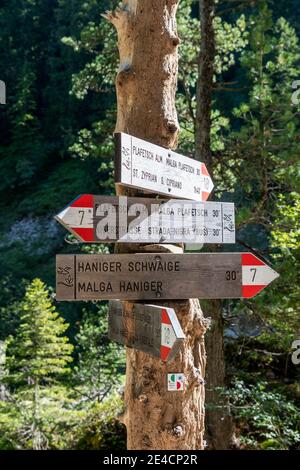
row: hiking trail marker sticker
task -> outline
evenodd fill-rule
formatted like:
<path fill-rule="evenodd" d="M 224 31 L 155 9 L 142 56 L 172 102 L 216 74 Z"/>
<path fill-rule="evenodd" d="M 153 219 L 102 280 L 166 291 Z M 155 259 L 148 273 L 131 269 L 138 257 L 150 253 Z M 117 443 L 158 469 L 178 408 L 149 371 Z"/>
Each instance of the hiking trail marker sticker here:
<path fill-rule="evenodd" d="M 119 301 L 115 300 L 109 302 L 109 330 L 108 335 L 111 340 L 118 342 L 124 345 L 154 356 L 164 361 L 168 362 L 175 358 L 185 338 L 185 337 L 175 312 L 172 308 L 140 304 L 131 304 L 127 303 L 124 305 Z"/>
<path fill-rule="evenodd" d="M 192 298 L 207 299 L 252 298 L 279 276 L 273 269 L 251 253 L 235 253 L 155 254 L 136 253 L 138 254 L 82 255 L 56 255 L 56 296 L 58 301 L 104 300 L 114 299 L 125 300 L 132 300 L 187 299 Z"/>
<path fill-rule="evenodd" d="M 179 154 L 175 152 L 124 133 L 115 134 L 116 141 L 115 176 L 115 183 L 147 191 L 156 194 L 160 194 L 175 197 L 205 202 L 208 198 L 214 186 L 205 164 L 193 159 Z"/>
<path fill-rule="evenodd" d="M 167 390 L 170 391 L 183 391 L 185 387 L 185 378 L 184 374 L 180 373 L 172 373 L 167 375 Z"/>
<path fill-rule="evenodd" d="M 175 199 L 168 200 L 148 198 L 100 196 L 84 194 L 79 196 L 61 211 L 55 218 L 60 223 L 80 241 L 90 243 L 188 243 L 192 244 L 207 243 L 220 244 L 235 243 L 235 215 L 233 203 L 211 202 L 199 202 Z"/>

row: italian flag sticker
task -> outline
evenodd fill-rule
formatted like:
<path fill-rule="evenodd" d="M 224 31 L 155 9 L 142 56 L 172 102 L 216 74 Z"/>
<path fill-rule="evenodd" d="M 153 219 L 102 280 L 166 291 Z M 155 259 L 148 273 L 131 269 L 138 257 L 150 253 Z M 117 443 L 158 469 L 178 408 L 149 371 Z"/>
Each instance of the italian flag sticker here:
<path fill-rule="evenodd" d="M 168 374 L 168 391 L 183 391 L 184 389 L 185 378 L 184 374 L 180 373 L 171 373 L 173 374 Z"/>

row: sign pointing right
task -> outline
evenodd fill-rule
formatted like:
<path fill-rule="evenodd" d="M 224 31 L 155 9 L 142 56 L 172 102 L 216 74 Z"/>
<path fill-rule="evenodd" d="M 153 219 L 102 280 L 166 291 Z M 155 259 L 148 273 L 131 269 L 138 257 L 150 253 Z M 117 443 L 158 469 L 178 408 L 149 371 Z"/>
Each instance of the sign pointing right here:
<path fill-rule="evenodd" d="M 199 298 L 206 299 L 249 298 L 253 297 L 279 276 L 274 270 L 251 253 L 214 253 L 180 254 L 149 254 L 139 253 L 134 255 L 130 254 L 96 255 L 57 255 L 57 300 L 105 300 L 114 299 L 127 300 L 178 299 Z"/>
<path fill-rule="evenodd" d="M 205 164 L 191 158 L 187 157 L 165 148 L 124 133 L 115 133 L 116 141 L 115 183 L 136 188 L 156 194 L 161 194 L 178 198 L 200 201 L 206 201 L 211 193 L 214 186 Z"/>
<path fill-rule="evenodd" d="M 130 308 L 124 308 L 121 302 L 116 300 L 109 301 L 109 333 L 108 335 L 110 339 L 143 352 L 157 357 L 164 361 L 168 362 L 174 359 L 180 348 L 185 337 L 175 312 L 172 308 L 134 303 Z"/>
<path fill-rule="evenodd" d="M 242 296 L 244 298 L 252 298 L 262 290 L 280 275 L 254 255 L 250 253 L 242 253 L 242 281 L 243 279 Z"/>

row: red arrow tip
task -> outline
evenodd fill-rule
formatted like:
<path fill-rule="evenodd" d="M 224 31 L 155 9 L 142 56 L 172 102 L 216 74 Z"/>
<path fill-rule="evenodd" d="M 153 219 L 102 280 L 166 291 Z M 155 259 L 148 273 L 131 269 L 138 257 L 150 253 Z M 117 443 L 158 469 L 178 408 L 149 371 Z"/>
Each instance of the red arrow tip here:
<path fill-rule="evenodd" d="M 202 200 L 203 202 L 207 201 L 208 197 L 209 199 L 210 193 L 208 192 L 202 191 Z"/>
<path fill-rule="evenodd" d="M 206 165 L 204 163 L 200 164 L 202 165 L 202 175 L 208 176 L 210 177 L 209 173 L 208 172 Z"/>
<path fill-rule="evenodd" d="M 266 265 L 266 264 L 254 255 L 251 253 L 242 253 L 242 266 L 261 266 Z"/>
<path fill-rule="evenodd" d="M 171 325 L 172 324 L 169 317 L 168 313 L 166 309 L 162 309 L 162 323 Z"/>
<path fill-rule="evenodd" d="M 93 195 L 88 194 L 84 194 L 77 197 L 70 205 L 70 207 L 76 207 L 89 208 L 93 208 Z"/>
<path fill-rule="evenodd" d="M 73 228 L 73 231 L 80 237 L 82 241 L 87 242 L 91 242 L 95 241 L 94 230 L 93 228 L 82 228 L 76 227 L 78 228 Z"/>
<path fill-rule="evenodd" d="M 242 297 L 245 298 L 251 298 L 255 296 L 266 287 L 268 287 L 265 285 L 247 285 L 242 287 Z"/>
<path fill-rule="evenodd" d="M 162 361 L 166 361 L 171 350 L 171 349 L 165 346 L 161 346 L 161 359 Z"/>

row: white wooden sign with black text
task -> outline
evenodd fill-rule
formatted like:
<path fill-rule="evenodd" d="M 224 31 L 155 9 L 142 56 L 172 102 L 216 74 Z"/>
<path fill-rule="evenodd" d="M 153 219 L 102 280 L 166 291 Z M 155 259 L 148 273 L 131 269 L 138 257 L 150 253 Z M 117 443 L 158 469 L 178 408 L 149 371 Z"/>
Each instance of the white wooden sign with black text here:
<path fill-rule="evenodd" d="M 186 157 L 175 152 L 129 135 L 124 133 L 116 133 L 116 142 L 115 183 L 136 188 L 153 193 L 166 195 L 190 200 L 203 201 L 207 200 L 213 188 L 213 183 L 209 174 L 205 164 L 191 158 Z"/>

